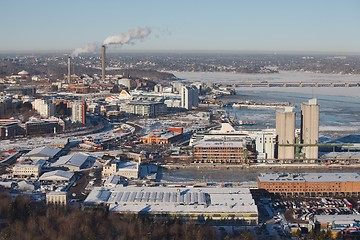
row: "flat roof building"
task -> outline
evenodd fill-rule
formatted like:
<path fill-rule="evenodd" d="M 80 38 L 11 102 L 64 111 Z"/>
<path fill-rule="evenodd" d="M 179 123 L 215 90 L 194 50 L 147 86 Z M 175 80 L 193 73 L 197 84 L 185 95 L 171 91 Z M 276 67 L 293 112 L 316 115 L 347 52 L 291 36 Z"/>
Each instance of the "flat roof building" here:
<path fill-rule="evenodd" d="M 297 195 L 314 197 L 313 196 L 360 196 L 360 175 L 357 173 L 261 173 L 258 178 L 258 188 L 266 190 L 271 193 L 283 195 Z"/>
<path fill-rule="evenodd" d="M 248 158 L 252 153 L 246 149 L 247 143 L 245 139 L 234 141 L 230 141 L 225 138 L 222 139 L 202 140 L 194 144 L 193 157 L 194 155 L 194 162 L 199 163 L 234 163 L 241 164 L 248 163 Z"/>
<path fill-rule="evenodd" d="M 98 205 L 103 204 L 109 207 L 110 211 L 122 213 L 135 213 L 148 215 L 167 216 L 174 216 L 195 219 L 202 217 L 210 217 L 215 220 L 228 219 L 238 220 L 245 225 L 256 225 L 258 222 L 258 211 L 249 189 L 241 188 L 178 188 L 156 187 L 132 187 L 123 187 L 107 188 L 95 187 L 84 201 L 84 205 Z"/>

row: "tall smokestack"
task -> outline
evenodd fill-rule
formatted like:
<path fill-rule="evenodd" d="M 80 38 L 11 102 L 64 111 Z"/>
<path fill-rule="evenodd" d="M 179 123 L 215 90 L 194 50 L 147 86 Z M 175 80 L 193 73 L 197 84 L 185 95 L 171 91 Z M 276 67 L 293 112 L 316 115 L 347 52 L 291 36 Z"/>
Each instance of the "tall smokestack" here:
<path fill-rule="evenodd" d="M 105 45 L 102 45 L 102 81 L 106 80 L 105 79 L 105 62 L 106 54 L 105 56 L 106 49 Z"/>
<path fill-rule="evenodd" d="M 68 84 L 71 84 L 71 58 L 69 55 L 68 60 Z"/>

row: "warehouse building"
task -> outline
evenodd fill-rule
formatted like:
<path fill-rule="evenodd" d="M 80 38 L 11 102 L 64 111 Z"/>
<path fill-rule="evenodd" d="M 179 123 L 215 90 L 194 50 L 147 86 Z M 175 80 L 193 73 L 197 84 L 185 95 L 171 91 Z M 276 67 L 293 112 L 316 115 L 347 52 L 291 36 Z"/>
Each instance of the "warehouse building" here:
<path fill-rule="evenodd" d="M 60 157 L 58 161 L 57 161 L 51 166 L 56 167 L 63 167 L 69 169 L 69 171 L 78 171 L 81 169 L 83 169 L 91 167 L 95 161 L 94 157 L 91 157 L 90 155 L 83 153 L 75 153 L 73 154 Z"/>
<path fill-rule="evenodd" d="M 214 220 L 236 220 L 239 224 L 246 225 L 258 225 L 258 211 L 249 189 L 243 188 L 177 188 L 155 187 L 132 187 L 121 187 L 109 188 L 95 187 L 84 201 L 85 206 L 105 205 L 109 207 L 109 211 L 121 213 L 135 213 L 153 216 L 165 217 L 172 216 L 180 217 L 190 219 L 200 219 L 211 218 Z"/>

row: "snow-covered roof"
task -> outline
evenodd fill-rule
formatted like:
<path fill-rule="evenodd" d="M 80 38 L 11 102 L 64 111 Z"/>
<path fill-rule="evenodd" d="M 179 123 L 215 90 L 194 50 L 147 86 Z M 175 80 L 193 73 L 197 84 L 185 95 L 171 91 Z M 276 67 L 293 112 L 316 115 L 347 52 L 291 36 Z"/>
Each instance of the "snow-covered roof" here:
<path fill-rule="evenodd" d="M 74 173 L 61 170 L 54 170 L 56 171 L 47 172 L 42 175 L 41 176 L 39 179 L 41 181 L 69 181 L 74 175 Z"/>
<path fill-rule="evenodd" d="M 54 163 L 53 166 L 71 165 L 72 166 L 80 167 L 85 163 L 89 156 L 89 155 L 82 153 L 74 153 L 74 154 L 63 156 L 59 158 L 59 160 Z"/>
<path fill-rule="evenodd" d="M 246 214 L 250 213 L 257 216 L 258 211 L 249 189 L 243 188 L 175 188 L 153 187 L 134 187 L 119 187 L 107 188 L 95 187 L 85 200 L 85 204 L 98 204 L 103 203 L 109 205 L 110 211 L 129 212 L 167 213 L 191 214 L 218 213 Z"/>
<path fill-rule="evenodd" d="M 44 157 L 51 158 L 55 156 L 55 155 L 61 151 L 61 149 L 59 148 L 53 148 L 45 146 L 46 147 L 42 147 L 36 148 L 32 150 L 24 156 L 29 157 Z"/>
<path fill-rule="evenodd" d="M 18 75 L 29 75 L 29 73 L 27 71 L 23 70 L 19 72 L 18 71 Z"/>

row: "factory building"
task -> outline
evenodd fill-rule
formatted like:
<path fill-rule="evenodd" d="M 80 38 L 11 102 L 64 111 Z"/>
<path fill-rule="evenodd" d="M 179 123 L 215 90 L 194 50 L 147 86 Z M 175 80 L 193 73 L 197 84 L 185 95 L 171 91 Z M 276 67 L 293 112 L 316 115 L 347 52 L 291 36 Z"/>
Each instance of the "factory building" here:
<path fill-rule="evenodd" d="M 187 219 L 203 219 L 210 218 L 217 221 L 226 220 L 226 221 L 233 220 L 244 225 L 258 225 L 258 211 L 249 189 L 243 188 L 191 188 L 143 187 L 128 187 L 119 187 L 109 188 L 95 187 L 84 201 L 84 206 L 89 207 L 103 205 L 108 207 L 110 211 L 124 214 L 129 213 L 135 213 L 150 216 L 154 216 L 165 217 L 174 216 Z"/>
<path fill-rule="evenodd" d="M 308 100 L 308 103 L 302 103 L 301 106 L 301 142 L 304 146 L 303 145 L 302 151 L 305 159 L 318 159 L 318 146 L 311 146 L 318 144 L 319 132 L 319 114 L 320 108 L 317 103 L 317 99 L 316 98 Z"/>
<path fill-rule="evenodd" d="M 293 195 L 309 197 L 322 196 L 360 196 L 360 175 L 357 173 L 261 173 L 258 179 L 258 188 L 266 190 L 271 193 L 294 196 Z"/>
<path fill-rule="evenodd" d="M 277 111 L 276 114 L 276 131 L 278 147 L 278 151 L 277 158 L 281 160 L 288 159 L 294 159 L 295 155 L 295 149 L 294 145 L 290 145 L 295 143 L 295 113 L 293 107 L 284 107 L 286 108 L 282 111 Z M 289 144 L 288 146 L 283 146 L 287 144 Z"/>

